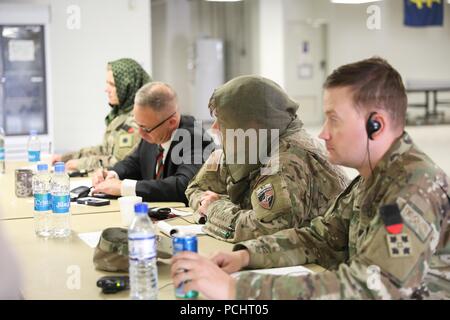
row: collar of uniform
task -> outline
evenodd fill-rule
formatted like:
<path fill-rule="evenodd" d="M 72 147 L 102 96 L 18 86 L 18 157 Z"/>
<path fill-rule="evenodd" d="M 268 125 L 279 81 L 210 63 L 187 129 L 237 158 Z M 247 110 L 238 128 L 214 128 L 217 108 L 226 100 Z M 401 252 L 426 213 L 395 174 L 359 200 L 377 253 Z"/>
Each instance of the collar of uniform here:
<path fill-rule="evenodd" d="M 363 178 L 363 183 L 364 187 L 367 187 L 367 184 L 371 184 L 376 179 L 374 178 L 384 174 L 400 156 L 409 151 L 412 147 L 413 143 L 408 133 L 405 130 L 402 135 L 396 140 L 394 142 L 373 170 L 373 173 L 369 179 L 367 180 Z"/>

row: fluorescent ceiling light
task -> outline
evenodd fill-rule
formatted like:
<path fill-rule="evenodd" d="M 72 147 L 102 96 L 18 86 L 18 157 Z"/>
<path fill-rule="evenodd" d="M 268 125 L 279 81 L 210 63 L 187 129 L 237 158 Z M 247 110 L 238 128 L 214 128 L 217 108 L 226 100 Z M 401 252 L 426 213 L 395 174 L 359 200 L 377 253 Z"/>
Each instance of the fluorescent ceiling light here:
<path fill-rule="evenodd" d="M 332 3 L 343 4 L 360 4 L 367 3 L 383 1 L 381 0 L 331 0 Z M 448 0 L 449 1 L 450 3 L 450 0 Z"/>

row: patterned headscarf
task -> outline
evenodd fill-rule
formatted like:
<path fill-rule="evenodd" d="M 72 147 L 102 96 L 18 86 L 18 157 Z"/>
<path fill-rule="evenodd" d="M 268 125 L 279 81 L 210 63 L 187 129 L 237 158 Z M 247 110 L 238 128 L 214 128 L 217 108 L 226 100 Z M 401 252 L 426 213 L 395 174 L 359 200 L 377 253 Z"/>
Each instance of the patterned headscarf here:
<path fill-rule="evenodd" d="M 249 163 L 250 151 L 245 145 L 236 145 L 231 141 L 226 141 L 226 130 L 230 129 L 247 131 L 249 129 L 267 129 L 269 134 L 270 129 L 278 129 L 280 137 L 291 130 L 301 128 L 302 124 L 296 115 L 299 106 L 295 101 L 291 100 L 284 90 L 277 84 L 271 80 L 257 76 L 241 76 L 231 80 L 215 90 L 211 98 L 209 107 L 217 117 L 222 135 L 225 158 L 225 165 L 231 180 L 227 184 L 227 191 L 233 203 L 239 203 L 236 199 L 245 194 L 244 190 L 249 190 L 248 182 L 250 175 L 256 172 L 262 165 L 258 158 L 258 163 Z M 272 139 L 270 135 L 262 138 L 257 135 L 257 154 L 269 155 Z M 238 154 L 245 155 L 246 163 L 236 163 L 227 160 L 227 155 L 234 156 Z M 245 149 L 237 149 L 241 146 Z"/>
<path fill-rule="evenodd" d="M 108 63 L 111 67 L 118 97 L 119 105 L 115 106 L 111 105 L 112 109 L 105 119 L 106 125 L 108 125 L 113 119 L 119 115 L 130 112 L 132 110 L 134 103 L 134 98 L 137 91 L 145 84 L 152 81 L 152 79 L 148 74 L 135 60 L 127 58 L 123 58 Z"/>

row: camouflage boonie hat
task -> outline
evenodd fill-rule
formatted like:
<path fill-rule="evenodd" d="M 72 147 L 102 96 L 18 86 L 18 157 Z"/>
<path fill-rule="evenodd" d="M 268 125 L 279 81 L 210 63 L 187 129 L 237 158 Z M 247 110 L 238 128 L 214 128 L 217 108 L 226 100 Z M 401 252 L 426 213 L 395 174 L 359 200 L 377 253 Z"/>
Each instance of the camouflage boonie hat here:
<path fill-rule="evenodd" d="M 96 269 L 113 272 L 123 271 L 127 272 L 129 267 L 128 258 L 128 244 L 127 229 L 121 228 L 110 228 L 103 230 L 98 244 L 95 249 L 93 261 Z"/>
<path fill-rule="evenodd" d="M 124 228 L 110 228 L 103 230 L 99 242 L 95 248 L 93 260 L 96 269 L 111 272 L 128 272 L 129 267 L 128 246 L 128 231 Z M 172 254 L 172 239 L 167 237 L 157 235 L 157 257 L 165 259 L 171 258 Z"/>

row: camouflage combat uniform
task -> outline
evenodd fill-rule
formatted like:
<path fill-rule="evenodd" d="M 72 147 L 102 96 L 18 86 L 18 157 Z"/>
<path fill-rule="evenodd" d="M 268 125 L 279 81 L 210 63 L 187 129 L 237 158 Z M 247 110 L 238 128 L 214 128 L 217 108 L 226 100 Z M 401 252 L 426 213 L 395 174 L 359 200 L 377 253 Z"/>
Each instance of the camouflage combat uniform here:
<path fill-rule="evenodd" d="M 237 242 L 258 237 L 296 226 L 308 225 L 313 218 L 323 214 L 337 194 L 345 188 L 347 180 L 343 172 L 328 162 L 319 144 L 302 129 L 302 123 L 293 116 L 298 106 L 277 86 L 267 80 L 254 77 L 240 77 L 225 85 L 226 90 L 220 89 L 214 93 L 215 106 L 221 130 L 231 128 L 249 129 L 242 117 L 236 114 L 233 121 L 221 123 L 228 113 L 234 114 L 237 109 L 242 110 L 242 106 L 233 108 L 232 98 L 227 97 L 227 103 L 222 103 L 221 94 L 239 96 L 239 102 L 246 101 L 245 92 L 251 92 L 251 96 L 245 110 L 253 118 L 252 124 L 263 129 L 271 126 L 263 121 L 272 121 L 268 114 L 275 115 L 270 108 L 282 108 L 288 105 L 291 109 L 284 112 L 287 118 L 287 126 L 278 125 L 281 131 L 277 153 L 273 153 L 266 164 L 253 166 L 244 175 L 246 165 L 227 165 L 226 160 L 226 152 L 215 150 L 188 186 L 186 192 L 190 207 L 197 211 L 202 195 L 207 189 L 219 194 L 220 199 L 210 204 L 206 212 L 207 220 L 204 230 L 211 236 L 230 242 Z M 263 87 L 262 102 L 258 100 L 258 89 L 248 90 L 251 86 Z M 230 174 L 233 170 L 237 175 L 242 174 L 236 180 L 244 181 L 240 186 L 232 180 Z M 272 170 L 271 174 L 267 175 L 262 173 Z M 233 187 L 237 185 L 236 191 L 233 196 Z M 258 114 L 262 114 L 262 119 L 258 119 Z"/>
<path fill-rule="evenodd" d="M 443 223 L 447 218 L 450 210 L 449 195 L 449 178 L 423 153 L 413 143 L 405 132 L 391 147 L 374 170 L 372 178 L 366 179 L 359 176 L 336 199 L 324 216 L 314 219 L 309 227 L 288 230 L 235 245 L 234 250 L 248 248 L 250 255 L 250 268 L 264 268 L 290 266 L 315 263 L 327 268 L 327 272 L 303 276 L 284 276 L 264 275 L 246 272 L 237 279 L 237 299 L 246 299 L 411 299 L 429 297 L 425 277 L 435 250 L 444 246 L 446 240 L 441 236 Z"/>
<path fill-rule="evenodd" d="M 62 155 L 62 161 L 66 162 L 72 159 L 78 159 L 77 170 L 86 170 L 90 171 L 100 167 L 99 160 L 102 160 L 103 167 L 111 167 L 116 163 L 121 160 L 137 146 L 140 140 L 140 136 L 138 132 L 138 127 L 134 120 L 132 112 L 134 104 L 134 97 L 137 91 L 145 84 L 151 81 L 151 78 L 135 60 L 124 58 L 109 63 L 112 71 L 119 101 L 119 106 L 111 106 L 112 110 L 107 116 L 105 120 L 107 127 L 104 136 L 102 144 L 97 146 L 84 148 L 76 152 L 72 152 Z"/>
<path fill-rule="evenodd" d="M 111 123 L 107 126 L 102 144 L 94 147 L 83 148 L 76 152 L 67 153 L 62 156 L 62 161 L 66 162 L 72 159 L 78 159 L 78 170 L 86 170 L 90 171 L 100 167 L 99 160 L 102 160 L 103 166 L 108 167 L 112 166 L 123 158 L 132 151 L 135 146 L 139 143 L 140 137 L 132 112 L 128 113 L 122 114 L 114 118 Z"/>

